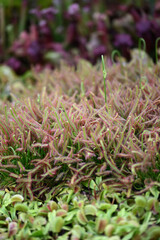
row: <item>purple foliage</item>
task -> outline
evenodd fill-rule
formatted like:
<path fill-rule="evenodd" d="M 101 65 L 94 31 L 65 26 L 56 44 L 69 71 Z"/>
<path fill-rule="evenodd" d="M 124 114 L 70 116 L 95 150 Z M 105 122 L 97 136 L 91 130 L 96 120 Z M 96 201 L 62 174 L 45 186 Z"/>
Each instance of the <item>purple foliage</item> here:
<path fill-rule="evenodd" d="M 149 32 L 151 28 L 151 21 L 150 21 L 147 19 L 140 19 L 140 21 L 136 23 L 136 28 L 137 34 L 141 37 L 143 37 L 143 35 Z"/>
<path fill-rule="evenodd" d="M 79 38 L 78 30 L 77 28 L 77 24 L 73 22 L 74 23 L 70 23 L 67 29 L 67 35 L 66 37 L 67 43 L 71 45 L 72 44 L 74 46 L 78 46 Z"/>
<path fill-rule="evenodd" d="M 130 35 L 125 33 L 120 33 L 122 34 L 117 34 L 115 37 L 115 39 L 114 44 L 116 48 L 120 50 L 121 54 L 127 58 L 128 60 L 130 57 L 129 49 L 133 46 L 133 42 L 131 37 Z"/>
<path fill-rule="evenodd" d="M 55 15 L 57 12 L 57 10 L 52 7 L 48 8 L 41 10 L 41 15 L 46 19 L 49 21 L 52 21 L 53 20 Z"/>
<path fill-rule="evenodd" d="M 41 20 L 39 23 L 39 29 L 40 33 L 44 35 L 45 36 L 46 35 L 50 35 L 51 33 L 50 29 L 46 20 Z"/>
<path fill-rule="evenodd" d="M 37 7 L 36 9 L 31 9 L 29 12 L 30 14 L 38 18 L 42 17 L 41 16 L 40 11 Z"/>
<path fill-rule="evenodd" d="M 114 45 L 119 48 L 124 47 L 131 47 L 133 46 L 133 42 L 131 36 L 128 34 L 123 33 L 121 34 L 117 34 L 115 37 Z"/>
<path fill-rule="evenodd" d="M 94 61 L 95 64 L 96 60 L 96 59 L 101 57 L 101 55 L 106 55 L 107 52 L 106 47 L 107 46 L 101 45 L 98 46 L 93 49 Z"/>
<path fill-rule="evenodd" d="M 59 52 L 63 56 L 68 63 L 77 63 L 77 56 L 87 59 L 94 63 L 99 59 L 101 54 L 110 56 L 113 49 L 117 48 L 125 58 L 129 59 L 129 49 L 134 48 L 138 46 L 138 38 L 145 38 L 148 53 L 153 57 L 155 52 L 154 47 L 156 38 L 160 37 L 159 10 L 160 8 L 158 4 L 155 5 L 154 19 L 149 16 L 149 8 L 146 3 L 141 8 L 136 5 L 125 5 L 120 2 L 116 1 L 117 11 L 115 11 L 115 6 L 111 0 L 107 5 L 105 1 L 72 1 L 70 5 L 63 1 L 58 0 L 53 2 L 53 4 L 45 8 L 42 8 L 36 4 L 32 4 L 33 9 L 30 9 L 28 4 L 29 18 L 27 22 L 26 30 L 20 33 L 19 37 L 14 40 L 12 46 L 8 46 L 9 52 L 7 53 L 21 61 L 20 58 L 27 59 L 25 62 L 27 68 L 29 69 L 31 64 L 38 64 L 42 65 L 45 63 L 44 58 L 45 55 L 49 50 Z M 12 19 L 13 25 L 17 25 L 18 16 L 15 13 Z M 128 18 L 129 17 L 130 21 L 126 22 Z M 74 60 L 73 54 L 76 58 Z"/>
<path fill-rule="evenodd" d="M 26 51 L 28 58 L 29 56 L 30 61 L 35 63 L 39 61 L 41 58 L 41 48 L 40 44 L 36 41 L 33 41 L 28 47 Z"/>
<path fill-rule="evenodd" d="M 16 57 L 12 57 L 10 58 L 4 63 L 13 69 L 16 73 L 21 74 L 25 71 L 26 71 L 26 69 L 23 65 L 21 60 L 17 59 Z"/>
<path fill-rule="evenodd" d="M 79 4 L 75 3 L 71 5 L 70 5 L 67 12 L 69 16 L 74 17 L 75 17 L 79 14 L 80 10 L 80 8 Z"/>

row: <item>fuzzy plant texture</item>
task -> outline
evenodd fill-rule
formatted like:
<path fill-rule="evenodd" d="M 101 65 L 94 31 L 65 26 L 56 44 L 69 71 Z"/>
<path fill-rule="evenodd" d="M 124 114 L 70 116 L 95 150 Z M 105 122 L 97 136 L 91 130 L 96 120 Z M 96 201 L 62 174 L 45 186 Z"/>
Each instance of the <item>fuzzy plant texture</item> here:
<path fill-rule="evenodd" d="M 76 69 L 62 63 L 61 68 L 53 71 L 47 69 L 40 73 L 33 72 L 32 75 L 22 81 L 20 78 L 11 78 L 12 72 L 1 69 L 2 97 L 0 104 L 0 187 L 1 191 L 0 216 L 0 228 L 2 232 L 0 239 L 73 239 L 110 239 L 114 240 L 141 239 L 159 239 L 160 235 L 160 205 L 159 201 L 160 175 L 160 104 L 159 62 L 155 65 L 145 52 L 136 49 L 131 51 L 132 59 L 128 64 L 124 59 L 120 59 L 120 63 L 109 66 L 104 58 L 103 70 L 101 64 L 94 66 L 82 59 Z M 107 72 L 104 79 L 103 73 L 105 68 Z"/>

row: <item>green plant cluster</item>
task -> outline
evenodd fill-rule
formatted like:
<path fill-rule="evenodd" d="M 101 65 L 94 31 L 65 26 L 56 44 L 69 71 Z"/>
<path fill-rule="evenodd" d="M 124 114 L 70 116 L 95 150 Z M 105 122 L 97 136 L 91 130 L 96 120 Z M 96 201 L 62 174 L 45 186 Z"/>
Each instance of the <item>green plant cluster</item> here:
<path fill-rule="evenodd" d="M 145 195 L 139 195 L 131 198 L 125 199 L 123 195 L 114 192 L 105 185 L 104 184 L 104 189 L 98 197 L 89 201 L 87 197 L 77 191 L 76 195 L 72 190 L 67 188 L 63 190 L 59 196 L 58 195 L 55 202 L 49 198 L 44 203 L 36 201 L 29 202 L 24 200 L 23 195 L 2 191 L 0 193 L 0 231 L 1 229 L 0 239 L 14 239 L 19 240 L 24 239 L 29 240 L 44 239 L 42 240 L 52 239 L 65 240 L 69 239 L 100 240 L 104 239 L 119 240 L 121 239 L 126 240 L 132 239 L 137 240 L 139 239 L 152 240 L 160 238 L 160 227 L 153 224 L 160 224 L 160 212 L 159 214 L 160 206 L 158 201 L 159 193 L 156 187 L 152 187 Z"/>

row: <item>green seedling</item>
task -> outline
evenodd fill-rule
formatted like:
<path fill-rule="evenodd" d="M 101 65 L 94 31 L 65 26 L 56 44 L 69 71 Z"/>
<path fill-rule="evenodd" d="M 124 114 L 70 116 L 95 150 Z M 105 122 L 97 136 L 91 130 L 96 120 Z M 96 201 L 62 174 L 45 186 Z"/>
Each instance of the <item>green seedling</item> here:
<path fill-rule="evenodd" d="M 144 64 L 143 65 L 143 60 L 142 55 L 143 57 L 143 50 L 145 53 L 146 49 L 146 43 L 144 39 L 142 38 L 140 38 L 138 42 L 138 47 L 140 56 L 139 57 L 140 70 L 141 74 L 140 79 L 140 90 L 142 87 L 142 67 Z M 143 49 L 142 47 L 143 44 Z"/>
<path fill-rule="evenodd" d="M 105 99 L 105 103 L 107 107 L 107 99 L 106 86 L 106 80 L 107 74 L 104 61 L 103 55 L 101 56 L 102 60 L 102 64 L 103 74 L 103 81 L 104 87 Z"/>

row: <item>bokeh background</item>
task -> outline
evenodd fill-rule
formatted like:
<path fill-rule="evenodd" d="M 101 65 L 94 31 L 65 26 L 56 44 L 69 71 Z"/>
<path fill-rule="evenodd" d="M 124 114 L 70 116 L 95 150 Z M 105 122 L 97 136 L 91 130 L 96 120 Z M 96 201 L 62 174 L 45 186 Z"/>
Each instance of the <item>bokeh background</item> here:
<path fill-rule="evenodd" d="M 134 48 L 138 48 L 138 42 L 139 38 L 143 38 L 146 43 L 146 51 L 152 58 L 155 62 L 155 41 L 160 35 L 160 0 L 150 0 L 76 0 L 13 0 L 0 0 L 0 64 L 7 65 L 13 69 L 18 75 L 22 75 L 28 71 L 33 67 L 38 71 L 44 68 L 54 68 L 58 66 L 61 60 L 66 61 L 68 64 L 75 65 L 81 57 L 94 64 L 101 59 L 101 55 L 107 55 L 110 59 L 112 51 L 116 49 L 128 60 L 130 59 L 130 50 Z"/>

